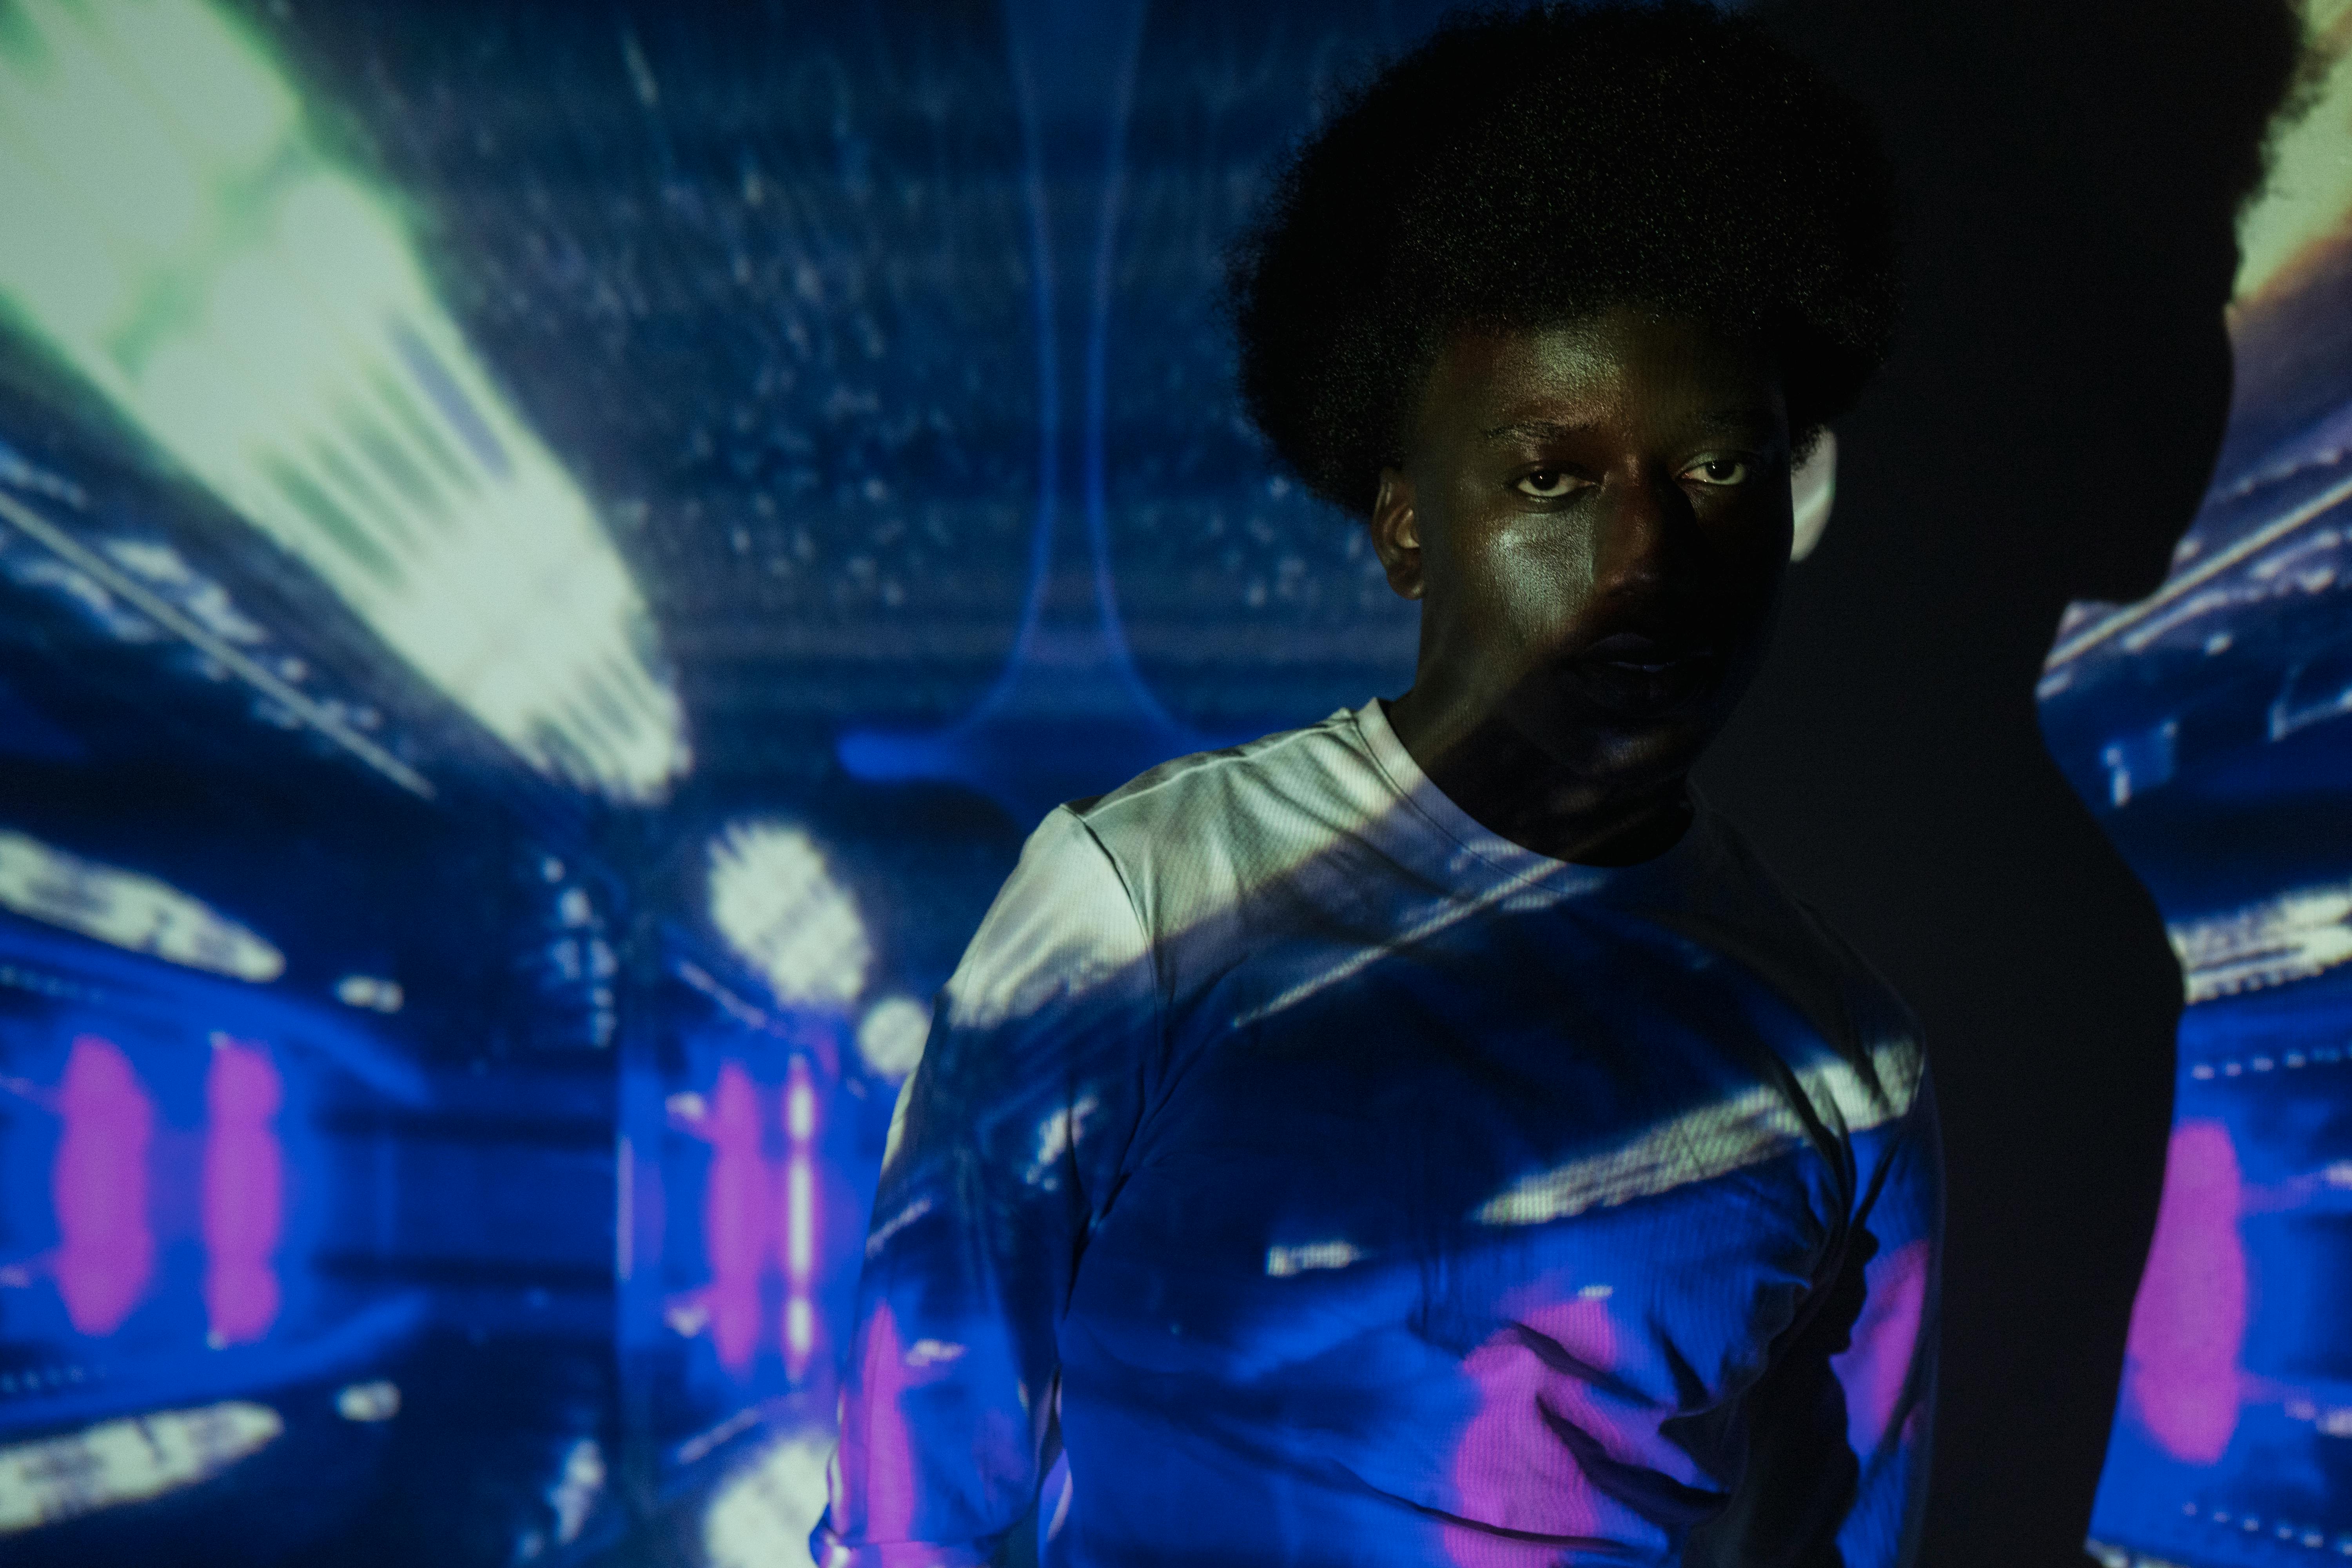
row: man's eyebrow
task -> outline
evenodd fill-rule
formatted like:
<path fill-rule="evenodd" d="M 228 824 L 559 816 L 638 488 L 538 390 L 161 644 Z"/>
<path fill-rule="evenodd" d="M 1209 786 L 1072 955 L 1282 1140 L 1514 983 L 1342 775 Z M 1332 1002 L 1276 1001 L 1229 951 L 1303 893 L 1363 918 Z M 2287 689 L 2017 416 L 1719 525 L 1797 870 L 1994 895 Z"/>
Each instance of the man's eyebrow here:
<path fill-rule="evenodd" d="M 1769 408 L 1755 406 L 1715 410 L 1697 416 L 1693 423 L 1707 433 L 1750 436 L 1769 430 L 1773 415 Z M 1573 436 L 1597 427 L 1597 422 L 1578 424 L 1544 420 L 1524 420 L 1480 430 L 1481 437 L 1491 442 L 1517 437 L 1547 441 Z"/>
<path fill-rule="evenodd" d="M 1480 431 L 1482 437 L 1491 441 L 1514 437 L 1522 437 L 1541 439 L 1555 439 L 1594 428 L 1594 424 L 1573 425 L 1560 422 L 1538 420 L 1515 422 Z"/>

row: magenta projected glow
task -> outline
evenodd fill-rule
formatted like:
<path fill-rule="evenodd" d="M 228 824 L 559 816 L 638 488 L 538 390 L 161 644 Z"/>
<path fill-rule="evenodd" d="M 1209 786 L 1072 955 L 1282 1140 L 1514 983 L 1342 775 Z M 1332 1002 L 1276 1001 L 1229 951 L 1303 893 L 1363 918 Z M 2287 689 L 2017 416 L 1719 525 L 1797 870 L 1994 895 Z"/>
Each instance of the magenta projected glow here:
<path fill-rule="evenodd" d="M 1871 1452 L 1886 1438 L 1896 1415 L 1903 1411 L 1901 1396 L 1919 1331 L 1926 1321 L 1933 1258 L 1927 1244 L 1917 1240 L 1875 1258 L 1865 1269 L 1866 1302 L 1847 1350 L 1831 1360 L 1848 1397 L 1848 1441 L 1854 1452 Z M 1914 1424 L 1919 1419 L 1915 1407 L 1905 1418 Z"/>
<path fill-rule="evenodd" d="M 2242 1185 L 2237 1155 L 2226 1126 L 2215 1119 L 2179 1121 L 2172 1132 L 2158 1225 L 2129 1327 L 2125 1392 L 2127 1407 L 2161 1447 L 2177 1460 L 2211 1465 L 2225 1454 L 2237 1426 L 2242 1398 L 2240 1358 L 2248 1321 L 2248 1260 L 2239 1231 Z"/>
<path fill-rule="evenodd" d="M 37 1079 L 5 1079 L 5 1088 L 55 1118 L 56 1142 L 49 1159 L 48 1207 L 56 1242 L 15 1272 L 19 1286 L 45 1274 L 53 1284 L 71 1331 L 94 1340 L 117 1335 L 151 1301 L 163 1314 L 151 1329 L 183 1321 L 192 1340 L 200 1311 L 204 1343 L 215 1349 L 258 1343 L 278 1326 L 285 1304 L 281 1270 L 293 1181 L 278 1122 L 287 1099 L 282 1068 L 271 1046 L 215 1032 L 198 1079 L 175 1041 L 158 1057 L 141 1057 L 94 1032 L 74 1036 L 53 1087 Z"/>
<path fill-rule="evenodd" d="M 275 1261 L 284 1225 L 285 1184 L 283 1152 L 273 1123 L 283 1103 L 283 1081 L 266 1047 L 215 1035 L 206 1086 L 209 1116 L 204 1167 L 202 1227 L 208 1262 L 204 1289 L 210 1343 L 216 1346 L 254 1342 L 265 1336 L 278 1317 L 282 1297 Z"/>
<path fill-rule="evenodd" d="M 155 1241 L 149 1216 L 148 1156 L 156 1120 L 153 1101 L 123 1052 L 110 1041 L 85 1034 L 74 1041 L 55 1101 L 61 1129 L 52 1169 L 52 1193 L 59 1242 L 51 1268 L 73 1329 L 90 1337 L 109 1335 L 120 1328 L 145 1294 L 155 1272 Z"/>
<path fill-rule="evenodd" d="M 1608 1413 L 1596 1407 L 1596 1384 L 1618 1365 L 1616 1340 L 1606 1295 L 1569 1289 L 1517 1302 L 1516 1322 L 1470 1353 L 1464 1366 L 1477 1392 L 1478 1406 L 1458 1441 L 1452 1475 L 1465 1512 L 1500 1527 L 1547 1539 L 1595 1534 L 1602 1520 L 1593 1487 L 1581 1466 L 1558 1442 L 1530 1441 L 1526 1425 L 1532 1416 L 1555 1425 L 1565 1421 L 1591 1433 L 1612 1430 Z M 1465 1568 L 1528 1568 L 1555 1557 L 1558 1549 L 1542 1542 L 1499 1539 L 1494 1530 L 1450 1526 L 1443 1533 L 1448 1560 Z"/>
<path fill-rule="evenodd" d="M 711 1270 L 707 1304 L 712 1341 L 721 1365 L 738 1375 L 750 1368 L 758 1350 L 761 1284 L 766 1234 L 764 1209 L 768 1182 L 757 1089 L 740 1064 L 730 1061 L 720 1066 L 705 1129 L 713 1151 L 705 1198 L 706 1247 Z"/>
<path fill-rule="evenodd" d="M 763 1351 L 781 1354 L 787 1378 L 798 1383 L 809 1370 L 820 1342 L 819 1205 L 824 1195 L 820 1169 L 818 1092 L 814 1069 L 805 1056 L 790 1060 L 780 1089 L 761 1085 L 740 1059 L 719 1063 L 709 1095 L 681 1094 L 668 1101 L 672 1120 L 711 1147 L 700 1200 L 707 1284 L 671 1299 L 666 1316 L 674 1331 L 708 1334 L 719 1366 L 739 1381 L 750 1377 Z"/>

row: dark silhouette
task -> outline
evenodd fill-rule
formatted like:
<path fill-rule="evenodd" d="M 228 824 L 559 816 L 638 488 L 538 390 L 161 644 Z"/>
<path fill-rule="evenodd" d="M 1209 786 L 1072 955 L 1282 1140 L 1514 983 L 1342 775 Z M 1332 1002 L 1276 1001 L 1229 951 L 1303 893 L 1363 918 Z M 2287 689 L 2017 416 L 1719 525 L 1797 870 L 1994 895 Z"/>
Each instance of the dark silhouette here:
<path fill-rule="evenodd" d="M 1703 785 L 1791 882 L 1880 966 L 1922 1017 L 1945 1112 L 1948 1185 L 1943 1382 L 1925 1562 L 1933 1568 L 2078 1564 L 2116 1389 L 2130 1305 L 2155 1216 L 2170 1111 L 2179 980 L 2155 907 L 2047 757 L 2035 720 L 2035 677 L 2068 600 L 2139 598 L 2156 586 L 2199 501 L 2224 427 L 2231 375 L 2222 310 L 2234 273 L 2233 215 L 2259 177 L 2263 129 L 2294 74 L 2298 31 L 2286 5 L 2204 0 L 2159 7 L 1798 0 L 1769 12 L 1785 36 L 1874 108 L 1907 195 L 1910 285 L 1906 332 L 1879 385 L 1841 426 L 1838 510 L 1821 552 L 1790 575 L 1777 646 L 1755 691 L 1700 772 Z"/>

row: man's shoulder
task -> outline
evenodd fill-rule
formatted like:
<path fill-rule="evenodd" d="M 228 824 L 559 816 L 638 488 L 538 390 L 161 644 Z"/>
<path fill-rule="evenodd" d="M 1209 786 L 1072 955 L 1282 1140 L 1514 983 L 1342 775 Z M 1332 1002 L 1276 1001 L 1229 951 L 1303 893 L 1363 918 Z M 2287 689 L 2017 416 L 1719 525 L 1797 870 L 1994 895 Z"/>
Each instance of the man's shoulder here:
<path fill-rule="evenodd" d="M 1133 857 L 1158 857 L 1226 832 L 1240 833 L 1303 806 L 1320 817 L 1323 806 L 1363 795 L 1361 776 L 1370 766 L 1349 710 L 1342 710 L 1316 724 L 1271 733 L 1240 744 L 1184 755 L 1158 765 L 1103 795 L 1070 803 L 1064 808 L 1119 862 Z"/>

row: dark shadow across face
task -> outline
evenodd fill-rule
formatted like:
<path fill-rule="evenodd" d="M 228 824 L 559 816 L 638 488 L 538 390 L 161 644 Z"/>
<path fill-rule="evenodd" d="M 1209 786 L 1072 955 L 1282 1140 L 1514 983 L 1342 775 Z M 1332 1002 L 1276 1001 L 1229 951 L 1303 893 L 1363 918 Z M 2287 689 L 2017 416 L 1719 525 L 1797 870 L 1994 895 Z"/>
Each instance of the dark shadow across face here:
<path fill-rule="evenodd" d="M 1410 429 L 1404 465 L 1385 471 L 1370 529 L 1393 588 L 1423 606 L 1415 687 L 1391 708 L 1402 737 L 1440 785 L 1473 758 L 1526 755 L 1526 768 L 1580 784 L 1594 807 L 1676 784 L 1730 713 L 1761 657 L 1790 542 L 1790 432 L 1779 374 L 1763 350 L 1685 318 L 1621 307 L 1601 316 L 1539 330 L 1465 330 L 1437 355 Z"/>

